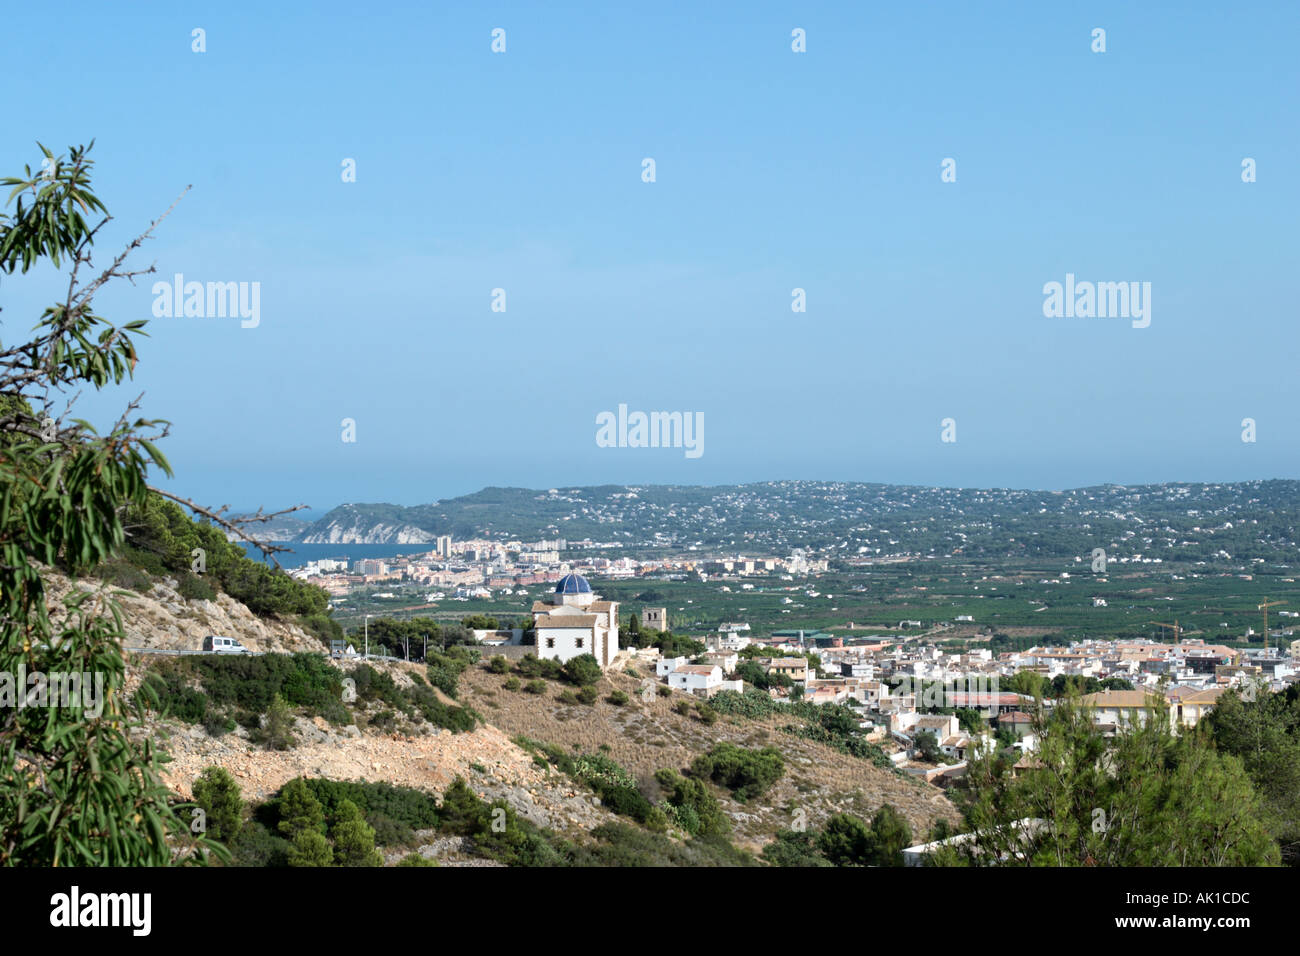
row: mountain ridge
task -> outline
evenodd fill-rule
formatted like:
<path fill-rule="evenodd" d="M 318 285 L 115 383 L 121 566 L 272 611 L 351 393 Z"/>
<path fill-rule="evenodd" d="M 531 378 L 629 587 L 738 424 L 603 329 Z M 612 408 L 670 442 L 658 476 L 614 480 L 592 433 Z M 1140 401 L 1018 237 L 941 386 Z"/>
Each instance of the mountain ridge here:
<path fill-rule="evenodd" d="M 1295 546 L 1300 518 L 1300 482 L 1279 479 L 1241 482 L 1171 482 L 1143 485 L 1102 485 L 1056 491 L 964 489 L 848 482 L 789 481 L 726 485 L 597 485 L 544 490 L 490 487 L 471 494 L 414 506 L 354 503 L 339 506 L 305 528 L 294 540 L 304 543 L 432 543 L 437 537 L 595 540 L 635 547 L 704 547 L 759 551 L 798 547 L 856 553 L 971 554 L 1078 554 L 1080 548 L 1116 546 L 1135 537 L 1159 549 L 1184 547 L 1197 558 L 1223 550 L 1266 556 Z M 1237 528 L 1234 523 L 1253 522 L 1251 529 Z"/>

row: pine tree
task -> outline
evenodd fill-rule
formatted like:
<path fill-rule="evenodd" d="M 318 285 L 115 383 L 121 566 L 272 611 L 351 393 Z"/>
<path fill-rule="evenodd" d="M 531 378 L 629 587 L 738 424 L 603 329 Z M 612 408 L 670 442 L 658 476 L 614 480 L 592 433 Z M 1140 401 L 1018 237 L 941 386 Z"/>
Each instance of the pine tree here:
<path fill-rule="evenodd" d="M 292 841 L 301 832 L 314 832 L 324 834 L 324 812 L 323 807 L 302 778 L 296 778 L 285 785 L 281 792 L 279 803 L 280 819 L 278 825 L 279 832 Z"/>
<path fill-rule="evenodd" d="M 236 837 L 242 827 L 243 802 L 237 782 L 224 768 L 213 766 L 205 769 L 195 781 L 193 787 L 194 802 L 205 812 L 207 832 L 213 839 L 228 843 Z"/>
<path fill-rule="evenodd" d="M 327 867 L 332 865 L 333 855 L 329 842 L 323 834 L 312 830 L 301 830 L 293 839 L 287 854 L 288 865 L 294 867 Z"/>
<path fill-rule="evenodd" d="M 365 822 L 358 807 L 351 800 L 344 800 L 339 804 L 331 831 L 334 847 L 334 859 L 337 865 L 350 867 L 381 866 L 383 861 L 380 853 L 375 847 L 375 830 Z"/>

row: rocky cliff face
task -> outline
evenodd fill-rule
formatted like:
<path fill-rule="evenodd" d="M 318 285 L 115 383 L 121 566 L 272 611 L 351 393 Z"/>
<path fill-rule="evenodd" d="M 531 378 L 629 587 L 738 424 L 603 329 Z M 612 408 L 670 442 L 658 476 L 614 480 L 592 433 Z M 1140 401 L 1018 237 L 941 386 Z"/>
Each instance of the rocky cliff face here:
<path fill-rule="evenodd" d="M 433 543 L 437 537 L 413 525 L 372 521 L 358 515 L 343 519 L 335 519 L 316 523 L 309 532 L 302 537 L 303 543 L 320 544 L 413 544 Z"/>
<path fill-rule="evenodd" d="M 200 650 L 205 635 L 233 636 L 252 651 L 275 652 L 324 651 L 318 639 L 293 623 L 258 618 L 244 605 L 221 592 L 214 601 L 184 599 L 176 590 L 177 581 L 171 577 L 156 580 L 148 593 L 112 588 L 97 579 L 81 579 L 75 582 L 76 589 L 107 596 L 112 594 L 121 605 L 127 648 L 158 648 L 172 650 Z M 75 583 L 58 573 L 47 572 L 45 579 L 49 603 L 56 608 Z"/>

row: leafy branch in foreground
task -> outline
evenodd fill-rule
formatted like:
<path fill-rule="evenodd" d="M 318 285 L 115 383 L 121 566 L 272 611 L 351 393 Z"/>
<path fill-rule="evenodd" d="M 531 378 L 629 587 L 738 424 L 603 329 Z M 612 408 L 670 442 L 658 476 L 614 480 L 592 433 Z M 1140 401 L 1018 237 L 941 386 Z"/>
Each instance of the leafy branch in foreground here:
<path fill-rule="evenodd" d="M 187 813 L 158 777 L 163 758 L 139 730 L 144 716 L 124 703 L 123 621 L 111 593 L 75 588 L 55 605 L 48 601 L 41 572 L 53 566 L 77 575 L 120 553 L 124 543 L 123 512 L 146 502 L 150 467 L 172 474 L 156 443 L 168 433 L 166 421 L 136 418 L 137 399 L 104 436 L 83 420 L 70 418 L 75 393 L 56 417 L 54 407 L 73 387 L 119 385 L 133 375 L 138 359 L 133 337 L 143 334 L 144 320 L 115 327 L 93 311 L 94 295 L 109 282 L 155 271 L 127 269 L 126 259 L 149 238 L 166 213 L 128 244 L 106 269 L 96 273 L 90 261 L 94 238 L 111 217 L 91 189 L 90 146 L 71 148 L 65 160 L 41 145 L 45 168 L 0 180 L 10 190 L 0 217 L 0 277 L 26 273 L 42 260 L 69 271 L 67 290 L 61 300 L 47 307 L 26 339 L 0 345 L 0 865 L 161 865 L 179 860 L 201 862 L 222 847 L 190 831 Z M 184 504 L 269 554 L 275 546 L 257 540 L 237 522 L 183 500 Z M 45 681 L 18 680 L 23 675 L 46 674 Z"/>

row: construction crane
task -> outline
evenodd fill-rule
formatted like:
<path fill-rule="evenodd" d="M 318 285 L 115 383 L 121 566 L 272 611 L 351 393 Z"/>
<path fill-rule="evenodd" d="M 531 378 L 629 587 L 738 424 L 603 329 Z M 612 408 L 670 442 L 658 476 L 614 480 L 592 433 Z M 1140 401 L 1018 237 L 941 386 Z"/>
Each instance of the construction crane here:
<path fill-rule="evenodd" d="M 1263 645 L 1267 652 L 1269 635 L 1268 624 L 1268 608 L 1270 607 L 1287 604 L 1283 601 L 1276 601 L 1270 602 L 1265 597 L 1265 602 L 1258 605 L 1257 609 L 1263 612 L 1264 631 L 1263 634 Z"/>
<path fill-rule="evenodd" d="M 1145 623 L 1163 628 L 1172 629 L 1174 632 L 1174 643 L 1178 645 L 1181 631 L 1177 621 L 1172 625 L 1161 622 L 1149 621 Z"/>

